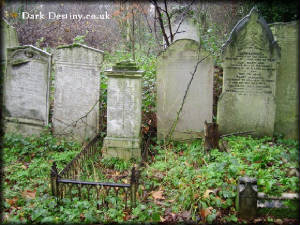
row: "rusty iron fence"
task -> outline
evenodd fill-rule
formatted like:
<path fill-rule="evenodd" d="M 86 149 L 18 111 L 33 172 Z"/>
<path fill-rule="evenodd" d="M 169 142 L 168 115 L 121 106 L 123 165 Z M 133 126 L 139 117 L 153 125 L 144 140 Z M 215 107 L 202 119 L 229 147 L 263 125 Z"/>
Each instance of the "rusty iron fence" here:
<path fill-rule="evenodd" d="M 87 199 L 88 201 L 92 199 L 97 201 L 97 208 L 100 209 L 100 207 L 109 207 L 109 202 L 105 199 L 109 195 L 113 195 L 122 199 L 125 203 L 125 209 L 129 208 L 128 207 L 128 200 L 131 208 L 136 206 L 136 194 L 138 186 L 138 180 L 139 174 L 137 169 L 133 166 L 131 170 L 130 179 L 130 183 L 97 182 L 95 181 L 84 181 L 79 179 L 80 169 L 85 161 L 91 158 L 100 151 L 98 147 L 99 143 L 102 143 L 104 137 L 98 135 L 90 141 L 83 149 L 83 150 L 74 157 L 73 160 L 66 165 L 59 173 L 55 162 L 53 162 L 50 175 L 51 179 L 51 189 L 52 195 L 56 196 L 60 200 L 66 197 L 70 197 L 72 201 L 73 197 L 78 197 L 80 199 Z"/>

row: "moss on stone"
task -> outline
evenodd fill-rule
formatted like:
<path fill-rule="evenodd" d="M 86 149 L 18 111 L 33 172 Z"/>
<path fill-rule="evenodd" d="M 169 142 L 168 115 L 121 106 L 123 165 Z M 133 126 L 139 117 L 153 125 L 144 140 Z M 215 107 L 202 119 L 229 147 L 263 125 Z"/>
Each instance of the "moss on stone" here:
<path fill-rule="evenodd" d="M 30 62 L 30 60 L 24 59 L 17 59 L 10 62 L 10 64 L 14 66 L 20 65 L 23 64 Z"/>
<path fill-rule="evenodd" d="M 116 65 L 112 67 L 114 71 L 115 70 L 132 71 L 137 71 L 139 69 L 134 61 L 128 60 L 124 60 L 126 61 L 123 61 L 116 63 Z"/>
<path fill-rule="evenodd" d="M 75 44 L 65 45 L 61 45 L 56 48 L 58 49 L 71 48 L 78 47 L 82 47 L 82 45 L 77 43 L 73 43 Z"/>

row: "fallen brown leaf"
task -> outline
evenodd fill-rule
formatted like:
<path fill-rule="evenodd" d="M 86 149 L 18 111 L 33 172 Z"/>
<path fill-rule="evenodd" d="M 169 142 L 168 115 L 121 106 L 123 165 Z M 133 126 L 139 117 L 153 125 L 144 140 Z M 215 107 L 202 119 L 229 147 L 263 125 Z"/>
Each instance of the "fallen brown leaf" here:
<path fill-rule="evenodd" d="M 25 170 L 28 168 L 24 165 L 22 165 L 21 168 Z"/>
<path fill-rule="evenodd" d="M 36 195 L 36 190 L 30 191 L 31 190 L 26 190 L 22 192 L 22 196 L 25 198 L 30 199 L 35 199 Z"/>
<path fill-rule="evenodd" d="M 276 224 L 282 225 L 283 223 L 284 222 L 280 219 L 277 219 L 273 222 Z"/>
<path fill-rule="evenodd" d="M 152 196 L 155 200 L 160 199 L 165 199 L 163 196 L 163 191 L 159 190 L 160 191 L 153 191 L 151 192 Z"/>
<path fill-rule="evenodd" d="M 186 160 L 185 163 L 185 165 L 189 167 L 193 166 L 190 164 L 189 164 Z"/>
<path fill-rule="evenodd" d="M 212 193 L 214 193 L 214 191 L 209 189 L 207 189 L 204 194 L 203 197 L 205 198 L 209 198 L 209 195 Z"/>
<path fill-rule="evenodd" d="M 259 223 L 263 221 L 261 218 L 257 218 L 256 220 L 255 218 L 253 222 L 255 223 Z"/>
<path fill-rule="evenodd" d="M 202 217 L 203 221 L 206 221 L 206 217 L 211 214 L 211 210 L 214 208 L 211 207 L 207 207 L 209 208 L 201 209 L 200 211 L 201 219 Z"/>
<path fill-rule="evenodd" d="M 15 197 L 11 199 L 5 199 L 6 202 L 10 204 L 10 206 L 16 205 L 14 204 L 16 203 L 18 199 L 19 198 Z"/>
<path fill-rule="evenodd" d="M 80 218 L 82 222 L 85 218 L 85 215 L 82 213 L 81 212 L 80 217 Z"/>
<path fill-rule="evenodd" d="M 165 219 L 161 216 L 160 215 L 160 220 L 161 222 L 165 222 L 167 220 Z"/>
<path fill-rule="evenodd" d="M 131 219 L 131 215 L 126 211 L 127 212 L 124 212 L 123 220 L 126 221 L 130 219 Z"/>

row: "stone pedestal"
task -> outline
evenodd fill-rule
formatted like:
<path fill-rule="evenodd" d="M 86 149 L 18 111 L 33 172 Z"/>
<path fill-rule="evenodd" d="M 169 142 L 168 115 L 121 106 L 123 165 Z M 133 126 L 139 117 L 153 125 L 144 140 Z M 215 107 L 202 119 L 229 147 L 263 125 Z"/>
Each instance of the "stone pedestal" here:
<path fill-rule="evenodd" d="M 142 99 L 141 95 L 142 87 L 142 77 L 143 71 L 139 71 L 135 63 L 128 61 L 124 61 L 119 63 L 118 63 L 110 70 L 105 71 L 105 73 L 108 77 L 107 106 L 107 136 L 104 140 L 103 149 L 102 149 L 104 157 L 118 157 L 127 160 L 133 158 L 137 160 L 141 160 L 141 139 L 140 135 L 141 119 L 141 109 Z"/>

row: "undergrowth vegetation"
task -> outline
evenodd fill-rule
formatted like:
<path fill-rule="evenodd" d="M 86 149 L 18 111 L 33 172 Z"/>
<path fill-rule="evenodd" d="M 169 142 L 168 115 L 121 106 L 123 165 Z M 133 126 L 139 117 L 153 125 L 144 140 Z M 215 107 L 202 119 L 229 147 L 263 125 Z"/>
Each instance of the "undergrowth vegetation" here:
<path fill-rule="evenodd" d="M 286 192 L 299 192 L 299 177 L 292 171 L 299 170 L 298 159 L 298 142 L 287 140 L 275 140 L 267 137 L 259 139 L 248 137 L 227 137 L 222 140 L 226 146 L 226 151 L 212 150 L 208 152 L 204 151 L 202 140 L 200 139 L 190 143 L 178 143 L 174 142 L 166 146 L 160 143 L 150 146 L 150 151 L 156 156 L 149 159 L 142 168 L 137 196 L 137 206 L 130 212 L 124 209 L 124 203 L 118 198 L 112 194 L 106 197 L 110 207 L 97 209 L 95 200 L 81 200 L 76 197 L 71 200 L 65 197 L 60 205 L 50 193 L 50 167 L 54 160 L 57 164 L 60 171 L 80 150 L 80 144 L 58 139 L 45 132 L 39 137 L 25 137 L 6 134 L 4 141 L 4 171 L 5 179 L 3 183 L 4 211 L 4 222 L 26 222 L 30 223 L 47 222 L 56 223 L 79 222 L 95 223 L 100 221 L 117 222 L 129 221 L 134 222 L 151 221 L 155 222 L 160 221 L 174 222 L 183 221 L 205 222 L 210 223 L 214 221 L 233 222 L 239 221 L 235 208 L 236 186 L 238 177 L 247 175 L 258 179 L 258 190 L 274 196 Z M 99 155 L 80 169 L 96 176 L 89 178 L 100 181 L 128 182 L 128 179 L 116 179 L 128 174 L 133 164 L 116 158 L 104 159 Z M 273 219 L 269 215 L 268 222 Z"/>

